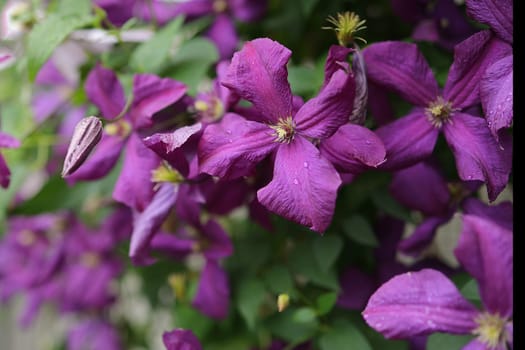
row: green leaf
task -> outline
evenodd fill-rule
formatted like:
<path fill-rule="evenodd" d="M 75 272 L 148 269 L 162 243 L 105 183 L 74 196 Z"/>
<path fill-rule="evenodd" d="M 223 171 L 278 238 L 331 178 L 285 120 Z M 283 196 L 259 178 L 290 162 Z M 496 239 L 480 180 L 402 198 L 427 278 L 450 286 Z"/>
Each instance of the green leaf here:
<path fill-rule="evenodd" d="M 65 15 L 88 16 L 91 12 L 91 2 L 88 0 L 60 0 L 57 8 L 60 15 Z"/>
<path fill-rule="evenodd" d="M 300 3 L 302 11 L 305 17 L 308 17 L 311 13 L 318 2 L 320 0 L 301 0 Z"/>
<path fill-rule="evenodd" d="M 268 318 L 265 322 L 266 327 L 276 336 L 290 343 L 298 343 L 307 340 L 313 336 L 317 330 L 318 324 L 317 319 L 314 318 L 311 322 L 298 322 L 294 321 L 295 310 L 290 308 L 281 313 L 278 313 Z"/>
<path fill-rule="evenodd" d="M 219 58 L 216 47 L 207 39 L 198 37 L 183 43 L 177 51 L 173 59 L 170 63 L 172 66 L 169 70 L 168 75 L 172 78 L 187 84 L 190 95 L 196 93 L 198 85 L 207 77 L 208 70 Z"/>
<path fill-rule="evenodd" d="M 462 335 L 464 336 L 441 333 L 435 333 L 429 336 L 427 346 L 427 350 L 440 350 L 444 349 L 451 350 L 460 350 L 472 339 L 472 335 Z"/>
<path fill-rule="evenodd" d="M 317 316 L 315 310 L 309 307 L 303 307 L 296 310 L 293 315 L 293 319 L 295 322 L 302 323 L 310 323 L 316 320 Z"/>
<path fill-rule="evenodd" d="M 309 279 L 311 282 L 323 287 L 331 289 L 335 291 L 339 290 L 338 280 L 335 272 L 333 269 L 325 270 L 319 264 L 318 259 L 314 257 L 313 248 L 311 242 L 306 241 L 297 245 L 290 256 L 290 266 L 295 273 L 300 274 Z"/>
<path fill-rule="evenodd" d="M 163 65 L 168 59 L 170 50 L 172 50 L 176 41 L 182 39 L 176 34 L 180 31 L 185 17 L 180 16 L 178 17 L 156 33 L 151 39 L 138 46 L 132 54 L 129 63 L 132 69 L 138 72 L 158 73 L 161 69 Z"/>
<path fill-rule="evenodd" d="M 329 292 L 321 295 L 318 297 L 316 302 L 317 306 L 317 311 L 320 316 L 324 315 L 330 312 L 334 306 L 337 300 L 337 293 L 333 292 Z"/>
<path fill-rule="evenodd" d="M 343 242 L 341 238 L 337 236 L 331 235 L 325 235 L 325 236 L 316 238 L 312 242 L 314 255 L 316 259 L 318 264 L 323 271 L 327 271 L 331 267 L 332 267 L 342 250 L 343 246 Z"/>
<path fill-rule="evenodd" d="M 359 215 L 354 215 L 347 219 L 343 221 L 343 230 L 348 237 L 352 240 L 363 245 L 371 247 L 377 247 L 379 244 L 371 226 L 368 222 L 363 216 Z"/>
<path fill-rule="evenodd" d="M 274 266 L 263 275 L 263 278 L 268 288 L 274 293 L 278 294 L 285 293 L 293 296 L 293 291 L 294 289 L 292 277 L 289 270 L 284 266 L 278 265 Z"/>
<path fill-rule="evenodd" d="M 404 221 L 411 222 L 413 221 L 410 215 L 408 210 L 400 204 L 389 194 L 385 190 L 380 192 L 375 192 L 372 197 L 372 199 L 375 205 L 386 213 L 396 218 L 400 219 Z"/>
<path fill-rule="evenodd" d="M 254 329 L 258 315 L 260 306 L 264 300 L 266 293 L 264 285 L 260 280 L 253 278 L 241 280 L 237 290 L 237 306 L 240 312 L 250 329 Z"/>
<path fill-rule="evenodd" d="M 306 97 L 310 97 L 314 95 L 322 84 L 324 77 L 323 65 L 320 70 L 318 66 L 303 66 L 290 66 L 288 69 L 288 78 L 292 91 L 296 94 Z"/>
<path fill-rule="evenodd" d="M 29 79 L 34 80 L 41 67 L 51 55 L 57 46 L 72 32 L 77 29 L 85 26 L 93 22 L 94 17 L 90 15 L 79 15 L 73 14 L 69 15 L 51 14 L 41 22 L 37 23 L 28 36 L 27 47 L 28 67 Z"/>
<path fill-rule="evenodd" d="M 361 332 L 349 322 L 343 319 L 339 319 L 334 324 L 333 328 L 321 336 L 319 342 L 319 346 L 321 350 L 337 350 L 346 349 L 373 350 L 369 342 Z"/>

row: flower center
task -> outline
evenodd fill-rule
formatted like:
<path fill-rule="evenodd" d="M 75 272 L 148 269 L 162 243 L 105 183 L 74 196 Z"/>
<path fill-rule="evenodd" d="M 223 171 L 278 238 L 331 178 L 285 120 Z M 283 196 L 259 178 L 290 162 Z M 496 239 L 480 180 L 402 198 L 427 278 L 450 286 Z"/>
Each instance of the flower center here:
<path fill-rule="evenodd" d="M 151 172 L 151 181 L 155 183 L 163 183 L 167 182 L 171 183 L 176 184 L 180 183 L 184 181 L 184 177 L 175 169 L 167 164 L 163 163 Z"/>
<path fill-rule="evenodd" d="M 228 6 L 228 5 L 226 0 L 215 0 L 213 3 L 213 8 L 214 12 L 219 13 L 225 12 Z"/>
<path fill-rule="evenodd" d="M 29 246 L 36 242 L 37 238 L 34 232 L 28 229 L 23 229 L 19 234 L 18 238 L 18 242 L 23 246 Z"/>
<path fill-rule="evenodd" d="M 101 260 L 100 256 L 96 253 L 92 252 L 87 252 L 83 254 L 82 254 L 80 258 L 82 265 L 83 265 L 89 268 L 93 268 L 98 266 L 100 264 Z"/>
<path fill-rule="evenodd" d="M 337 13 L 337 18 L 330 16 L 326 20 L 331 23 L 334 27 L 323 27 L 323 29 L 333 29 L 336 33 L 338 41 L 341 46 L 346 46 L 351 43 L 356 39 L 360 40 L 366 44 L 366 40 L 360 37 L 353 36 L 355 33 L 366 28 L 365 24 L 366 20 L 362 20 L 358 15 L 352 12 Z"/>
<path fill-rule="evenodd" d="M 223 116 L 224 112 L 224 106 L 221 100 L 214 94 L 210 93 L 202 96 L 202 98 L 197 99 L 194 104 L 195 111 L 201 116 L 201 118 L 207 121 L 217 121 Z"/>
<path fill-rule="evenodd" d="M 282 143 L 289 143 L 293 140 L 295 133 L 295 123 L 291 116 L 284 118 L 280 118 L 277 125 L 270 126 L 274 131 L 275 141 Z"/>
<path fill-rule="evenodd" d="M 104 128 L 105 131 L 108 135 L 113 136 L 119 136 L 124 139 L 125 138 L 131 133 L 132 129 L 132 127 L 130 123 L 125 120 L 121 119 L 118 120 L 112 123 L 107 124 Z"/>
<path fill-rule="evenodd" d="M 440 128 L 443 124 L 449 121 L 452 114 L 456 109 L 452 108 L 452 103 L 444 100 L 440 95 L 435 101 L 431 102 L 425 111 L 426 114 L 431 123 L 436 127 Z"/>
<path fill-rule="evenodd" d="M 505 330 L 506 320 L 502 318 L 497 314 L 491 314 L 487 312 L 483 312 L 476 317 L 475 321 L 478 325 L 477 329 L 474 329 L 472 333 L 478 336 L 478 340 L 484 344 L 487 345 L 488 349 L 495 349 L 505 345 L 507 341 L 509 336 Z"/>

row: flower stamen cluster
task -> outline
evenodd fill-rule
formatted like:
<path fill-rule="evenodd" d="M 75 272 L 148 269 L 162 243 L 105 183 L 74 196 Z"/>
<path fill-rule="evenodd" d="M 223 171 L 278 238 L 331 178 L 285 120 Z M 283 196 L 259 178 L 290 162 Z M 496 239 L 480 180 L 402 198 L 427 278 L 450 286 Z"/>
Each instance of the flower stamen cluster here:
<path fill-rule="evenodd" d="M 356 13 L 347 11 L 347 12 L 337 14 L 337 18 L 330 16 L 326 20 L 332 24 L 333 24 L 333 27 L 322 27 L 322 29 L 330 29 L 335 30 L 338 41 L 341 46 L 346 46 L 352 43 L 356 40 L 359 40 L 366 44 L 366 40 L 364 38 L 355 36 L 353 35 L 357 32 L 367 28 L 364 24 L 366 23 L 366 20 L 362 20 Z"/>
<path fill-rule="evenodd" d="M 450 120 L 450 118 L 455 110 L 457 110 L 452 107 L 452 103 L 444 100 L 442 96 L 438 96 L 436 100 L 430 103 L 426 109 L 425 108 L 425 113 L 432 125 L 437 128 L 441 128 L 443 124 L 444 124 Z"/>
<path fill-rule="evenodd" d="M 493 314 L 486 312 L 478 314 L 480 315 L 474 320 L 479 326 L 471 332 L 478 336 L 478 340 L 483 343 L 487 345 L 488 349 L 494 349 L 498 348 L 503 345 L 504 346 L 507 341 L 508 336 L 505 330 L 505 326 L 507 321 L 497 314 Z"/>
<path fill-rule="evenodd" d="M 294 139 L 295 131 L 296 126 L 294 121 L 291 116 L 284 118 L 280 118 L 277 125 L 270 126 L 274 131 L 275 141 L 282 143 L 290 143 Z"/>

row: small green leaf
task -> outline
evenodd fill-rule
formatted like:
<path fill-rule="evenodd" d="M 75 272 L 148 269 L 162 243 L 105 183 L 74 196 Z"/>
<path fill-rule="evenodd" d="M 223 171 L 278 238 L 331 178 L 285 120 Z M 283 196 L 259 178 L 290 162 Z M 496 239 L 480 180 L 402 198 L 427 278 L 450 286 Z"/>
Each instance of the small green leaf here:
<path fill-rule="evenodd" d="M 335 322 L 333 328 L 329 331 L 321 336 L 319 343 L 320 350 L 336 350 L 347 349 L 372 350 L 372 347 L 366 338 L 359 330 L 346 320 L 340 319 Z"/>
<path fill-rule="evenodd" d="M 237 306 L 241 314 L 245 320 L 249 328 L 254 329 L 256 322 L 258 316 L 259 308 L 263 301 L 266 294 L 266 291 L 263 283 L 257 279 L 252 278 L 243 280 L 240 283 L 237 290 Z"/>
<path fill-rule="evenodd" d="M 317 298 L 317 303 L 316 301 L 318 315 L 322 316 L 330 312 L 334 306 L 337 300 L 337 293 L 333 292 L 329 292 L 321 295 Z"/>
<path fill-rule="evenodd" d="M 413 221 L 408 210 L 396 201 L 389 193 L 385 191 L 375 192 L 372 197 L 373 202 L 378 208 L 383 210 L 386 213 L 396 218 L 400 219 L 404 221 L 411 222 Z"/>
<path fill-rule="evenodd" d="M 91 12 L 91 2 L 88 0 L 60 0 L 57 8 L 60 15 L 65 16 L 69 15 L 84 16 L 88 16 Z"/>
<path fill-rule="evenodd" d="M 354 215 L 347 219 L 343 223 L 343 230 L 348 237 L 354 241 L 363 245 L 373 247 L 378 247 L 378 242 L 376 237 L 371 226 L 368 222 L 363 216 L 359 215 Z"/>
<path fill-rule="evenodd" d="M 180 36 L 175 35 L 180 31 L 185 17 L 180 16 L 178 17 L 156 33 L 151 39 L 138 46 L 132 54 L 129 63 L 131 68 L 138 72 L 158 73 L 168 58 L 170 50 L 172 49 L 177 40 L 181 40 Z"/>
<path fill-rule="evenodd" d="M 90 15 L 70 15 L 50 14 L 47 18 L 35 25 L 32 31 L 28 34 L 27 50 L 29 79 L 34 80 L 41 67 L 51 55 L 57 46 L 72 32 L 77 29 L 87 25 L 93 22 L 94 17 Z"/>
<path fill-rule="evenodd" d="M 294 290 L 292 277 L 289 270 L 284 266 L 278 265 L 274 266 L 263 275 L 263 278 L 268 288 L 274 293 L 279 294 L 283 293 L 292 294 L 293 288 Z"/>
<path fill-rule="evenodd" d="M 318 323 L 316 318 L 309 322 L 298 322 L 294 321 L 294 318 L 296 310 L 292 309 L 288 309 L 281 313 L 276 313 L 275 315 L 268 317 L 265 321 L 265 326 L 276 336 L 290 343 L 298 343 L 307 340 L 313 336 L 317 330 L 318 326 Z"/>
<path fill-rule="evenodd" d="M 325 235 L 325 236 L 316 238 L 312 242 L 314 255 L 318 263 L 322 270 L 327 271 L 331 267 L 332 267 L 342 250 L 343 246 L 343 242 L 341 238 L 337 236 L 333 235 Z"/>
<path fill-rule="evenodd" d="M 427 344 L 427 350 L 440 350 L 444 349 L 451 350 L 460 350 L 472 339 L 472 335 L 462 335 L 464 336 L 441 333 L 434 333 L 429 336 Z"/>
<path fill-rule="evenodd" d="M 295 322 L 302 323 L 308 323 L 312 322 L 317 318 L 316 313 L 314 309 L 307 307 L 303 307 L 296 310 L 293 315 L 293 319 Z"/>
<path fill-rule="evenodd" d="M 323 287 L 329 288 L 335 291 L 339 290 L 339 286 L 337 277 L 335 271 L 332 269 L 325 270 L 320 266 L 317 258 L 315 258 L 313 250 L 312 243 L 308 241 L 306 241 L 297 245 L 290 256 L 290 265 L 294 273 L 300 274 L 309 279 L 311 282 Z"/>
<path fill-rule="evenodd" d="M 292 91 L 296 94 L 300 95 L 304 97 L 311 97 L 316 93 L 323 82 L 324 76 L 323 65 L 320 70 L 317 66 L 290 66 L 288 70 L 288 78 Z"/>

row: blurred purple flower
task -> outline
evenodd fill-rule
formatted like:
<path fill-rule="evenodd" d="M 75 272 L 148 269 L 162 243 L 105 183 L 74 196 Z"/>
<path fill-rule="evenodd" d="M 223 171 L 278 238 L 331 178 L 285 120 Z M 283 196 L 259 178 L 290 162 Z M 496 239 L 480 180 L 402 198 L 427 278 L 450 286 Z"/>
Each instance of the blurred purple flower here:
<path fill-rule="evenodd" d="M 164 332 L 162 337 L 166 350 L 202 350 L 201 344 L 198 339 L 191 330 L 181 329 L 175 329 L 169 332 Z"/>
<path fill-rule="evenodd" d="M 223 84 L 239 96 L 251 102 L 263 120 L 259 121 L 246 120 L 237 114 L 227 113 L 219 123 L 210 125 L 204 131 L 199 146 L 200 171 L 223 178 L 231 179 L 246 175 L 269 154 L 275 153 L 274 174 L 272 181 L 257 192 L 258 200 L 271 211 L 309 227 L 314 231 L 323 232 L 330 223 L 334 208 L 337 191 L 341 183 L 340 176 L 329 161 L 322 156 L 309 139 L 325 139 L 331 136 L 339 127 L 347 122 L 352 111 L 355 89 L 353 75 L 342 69 L 335 71 L 317 97 L 307 102 L 295 114 L 291 90 L 287 80 L 286 65 L 291 55 L 290 50 L 266 37 L 247 42 L 242 50 L 235 54 Z"/>
<path fill-rule="evenodd" d="M 107 350 L 122 350 L 123 347 L 117 331 L 112 325 L 105 321 L 97 319 L 88 319 L 76 325 L 68 331 L 67 340 L 67 344 L 68 350 L 98 350 L 102 349 Z"/>
<path fill-rule="evenodd" d="M 388 338 L 403 338 L 440 332 L 459 334 L 472 334 L 478 336 L 463 348 L 466 349 L 505 349 L 512 341 L 513 281 L 513 232 L 507 221 L 501 226 L 501 219 L 493 219 L 494 214 L 502 212 L 489 210 L 475 215 L 463 214 L 463 226 L 459 242 L 454 252 L 461 264 L 477 281 L 484 310 L 478 310 L 462 296 L 451 281 L 440 272 L 432 269 L 425 269 L 396 276 L 379 288 L 370 299 L 363 315 L 368 324 Z"/>
<path fill-rule="evenodd" d="M 456 46 L 454 61 L 450 69 L 448 79 L 443 91 L 440 90 L 431 70 L 415 44 L 399 42 L 381 42 L 370 45 L 363 52 L 367 66 L 367 73 L 370 80 L 400 94 L 403 98 L 416 106 L 407 116 L 379 128 L 375 131 L 382 138 L 387 150 L 387 161 L 379 167 L 388 170 L 397 170 L 414 164 L 430 155 L 434 148 L 439 132 L 442 131 L 455 157 L 459 177 L 465 181 L 482 181 L 487 183 L 488 197 L 492 202 L 507 184 L 511 168 L 512 147 L 510 138 L 501 139 L 504 150 L 494 138 L 483 119 L 464 112 L 465 108 L 472 106 L 479 102 L 479 83 L 482 75 L 488 66 L 509 53 L 508 47 L 491 38 L 489 32 L 480 32 Z"/>

